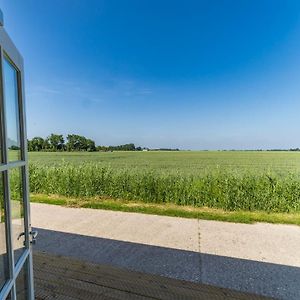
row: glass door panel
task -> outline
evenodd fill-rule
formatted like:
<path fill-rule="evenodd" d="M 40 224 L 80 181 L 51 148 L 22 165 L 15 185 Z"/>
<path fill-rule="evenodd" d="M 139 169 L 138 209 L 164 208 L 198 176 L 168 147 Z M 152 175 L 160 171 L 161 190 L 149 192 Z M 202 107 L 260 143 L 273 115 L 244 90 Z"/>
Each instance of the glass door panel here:
<path fill-rule="evenodd" d="M 4 59 L 3 64 L 5 97 L 4 98 L 5 103 L 6 119 L 7 137 L 8 157 L 9 161 L 15 161 L 21 159 L 21 155 L 20 128 L 18 97 L 17 71 L 13 65 L 5 58 Z"/>
<path fill-rule="evenodd" d="M 6 225 L 5 210 L 4 198 L 3 189 L 3 177 L 1 172 L 0 177 L 0 289 L 1 289 L 8 277 L 8 266 L 7 253 L 6 234 L 6 230 L 5 223 Z"/>
<path fill-rule="evenodd" d="M 10 192 L 11 214 L 12 224 L 12 237 L 14 253 L 15 264 L 17 263 L 24 250 L 25 243 L 25 239 L 24 212 L 23 194 L 22 177 L 22 173 L 20 168 L 9 170 Z"/>
<path fill-rule="evenodd" d="M 28 282 L 27 278 L 28 262 L 26 259 L 26 261 L 21 269 L 16 281 L 16 296 L 17 300 L 25 300 L 27 299 L 28 291 Z"/>

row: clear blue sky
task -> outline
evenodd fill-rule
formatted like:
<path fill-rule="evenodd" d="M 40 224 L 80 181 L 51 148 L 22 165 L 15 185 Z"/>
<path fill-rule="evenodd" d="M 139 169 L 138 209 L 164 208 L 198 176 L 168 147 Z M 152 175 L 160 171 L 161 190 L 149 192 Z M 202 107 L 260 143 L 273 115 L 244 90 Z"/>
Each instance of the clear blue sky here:
<path fill-rule="evenodd" d="M 138 0 L 134 1 L 30 0 L 0 0 L 0 6 L 4 13 L 6 29 L 24 56 L 26 71 L 26 88 L 28 131 L 29 137 L 47 135 L 52 132 L 82 134 L 94 139 L 99 144 L 117 144 L 133 142 L 137 145 L 153 147 L 178 147 L 184 149 L 239 149 L 300 147 L 300 1 L 253 0 L 219 1 L 174 1 Z"/>

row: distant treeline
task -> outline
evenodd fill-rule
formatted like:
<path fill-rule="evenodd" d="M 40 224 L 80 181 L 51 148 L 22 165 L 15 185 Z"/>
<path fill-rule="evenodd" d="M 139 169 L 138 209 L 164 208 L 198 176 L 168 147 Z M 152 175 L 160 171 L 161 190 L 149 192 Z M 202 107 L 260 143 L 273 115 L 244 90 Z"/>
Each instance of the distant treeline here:
<path fill-rule="evenodd" d="M 300 151 L 300 148 L 292 148 L 288 149 L 272 149 L 266 151 Z"/>
<path fill-rule="evenodd" d="M 45 138 L 39 137 L 35 137 L 28 141 L 28 151 L 54 151 L 52 152 L 61 151 L 89 151 L 91 152 L 96 150 L 95 142 L 92 140 L 83 136 L 72 134 L 67 135 L 66 142 L 62 134 L 52 134 Z"/>
<path fill-rule="evenodd" d="M 180 151 L 180 149 L 176 148 L 175 149 L 171 148 L 160 148 L 150 149 L 146 148 L 146 150 L 151 151 Z"/>
<path fill-rule="evenodd" d="M 140 147 L 134 147 L 136 146 L 132 143 L 127 144 L 115 146 L 97 146 L 97 151 L 105 151 L 103 152 L 112 151 L 142 151 L 142 148 Z"/>
<path fill-rule="evenodd" d="M 244 149 L 238 150 L 240 149 L 235 149 L 225 150 L 227 149 L 221 150 L 217 150 L 220 151 L 230 151 L 228 152 L 235 151 L 255 152 L 262 151 L 300 151 L 300 148 L 291 148 L 289 149 Z M 202 150 L 205 151 L 210 151 L 208 150 Z"/>
<path fill-rule="evenodd" d="M 57 152 L 66 151 L 70 152 L 77 151 L 86 151 L 90 152 L 99 151 L 107 152 L 116 151 L 169 151 L 179 151 L 179 149 L 168 149 L 164 148 L 160 149 L 154 149 L 152 150 L 147 148 L 137 147 L 132 143 L 122 145 L 112 146 L 96 146 L 95 142 L 91 139 L 79 135 L 73 134 L 68 134 L 65 140 L 64 135 L 51 133 L 47 138 L 35 137 L 28 141 L 28 151 L 48 151 Z"/>

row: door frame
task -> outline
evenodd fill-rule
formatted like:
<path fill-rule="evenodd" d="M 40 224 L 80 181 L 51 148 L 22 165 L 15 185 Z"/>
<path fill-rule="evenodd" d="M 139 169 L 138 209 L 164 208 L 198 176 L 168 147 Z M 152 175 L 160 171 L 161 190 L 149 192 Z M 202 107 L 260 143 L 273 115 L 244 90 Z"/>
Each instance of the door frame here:
<path fill-rule="evenodd" d="M 19 274 L 23 267 L 26 273 L 27 299 L 34 299 L 33 270 L 32 254 L 30 213 L 29 192 L 27 143 L 24 89 L 24 69 L 23 58 L 6 32 L 0 21 L 0 121 L 1 133 L 0 142 L 2 145 L 2 161 L 0 164 L 0 171 L 3 175 L 4 196 L 6 220 L 6 240 L 7 246 L 8 274 L 9 278 L 0 291 L 0 299 L 5 299 L 10 294 L 12 300 L 16 300 L 16 282 Z M 8 150 L 6 124 L 5 107 L 4 97 L 5 93 L 3 77 L 3 63 L 4 59 L 8 60 L 15 68 L 17 72 L 18 107 L 20 131 L 21 158 L 17 161 L 10 162 L 8 158 Z M 16 265 L 15 263 L 12 236 L 12 222 L 11 215 L 10 192 L 9 176 L 8 171 L 14 168 L 21 169 L 22 181 L 22 192 L 23 198 L 25 239 L 23 252 Z"/>

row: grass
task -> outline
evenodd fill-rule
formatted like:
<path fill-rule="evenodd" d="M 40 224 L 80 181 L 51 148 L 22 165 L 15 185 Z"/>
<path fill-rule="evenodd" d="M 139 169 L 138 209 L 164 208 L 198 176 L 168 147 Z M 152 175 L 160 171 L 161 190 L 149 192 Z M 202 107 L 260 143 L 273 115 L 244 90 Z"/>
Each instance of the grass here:
<path fill-rule="evenodd" d="M 31 202 L 73 207 L 100 209 L 118 211 L 137 213 L 141 213 L 159 215 L 177 217 L 202 219 L 251 224 L 257 222 L 288 224 L 300 225 L 300 213 L 269 213 L 257 211 L 253 212 L 243 211 L 239 211 L 231 212 L 220 209 L 213 209 L 205 207 L 199 208 L 188 206 L 180 207 L 170 204 L 160 205 L 162 204 L 147 204 L 140 202 L 117 200 L 106 198 L 72 198 L 55 195 L 31 194 Z"/>
<path fill-rule="evenodd" d="M 298 224 L 300 209 L 300 152 L 234 151 L 181 151 L 179 152 L 156 152 L 70 153 L 60 153 L 34 152 L 29 154 L 30 162 L 30 188 L 32 194 L 57 195 L 61 197 L 54 201 L 60 201 L 65 197 L 71 199 L 77 199 L 76 206 L 84 199 L 98 199 L 94 201 L 85 203 L 88 207 L 132 211 L 152 212 L 158 214 L 175 215 L 209 219 L 232 220 L 240 222 L 248 222 L 260 221 Z M 109 199 L 104 201 L 99 199 Z"/>

